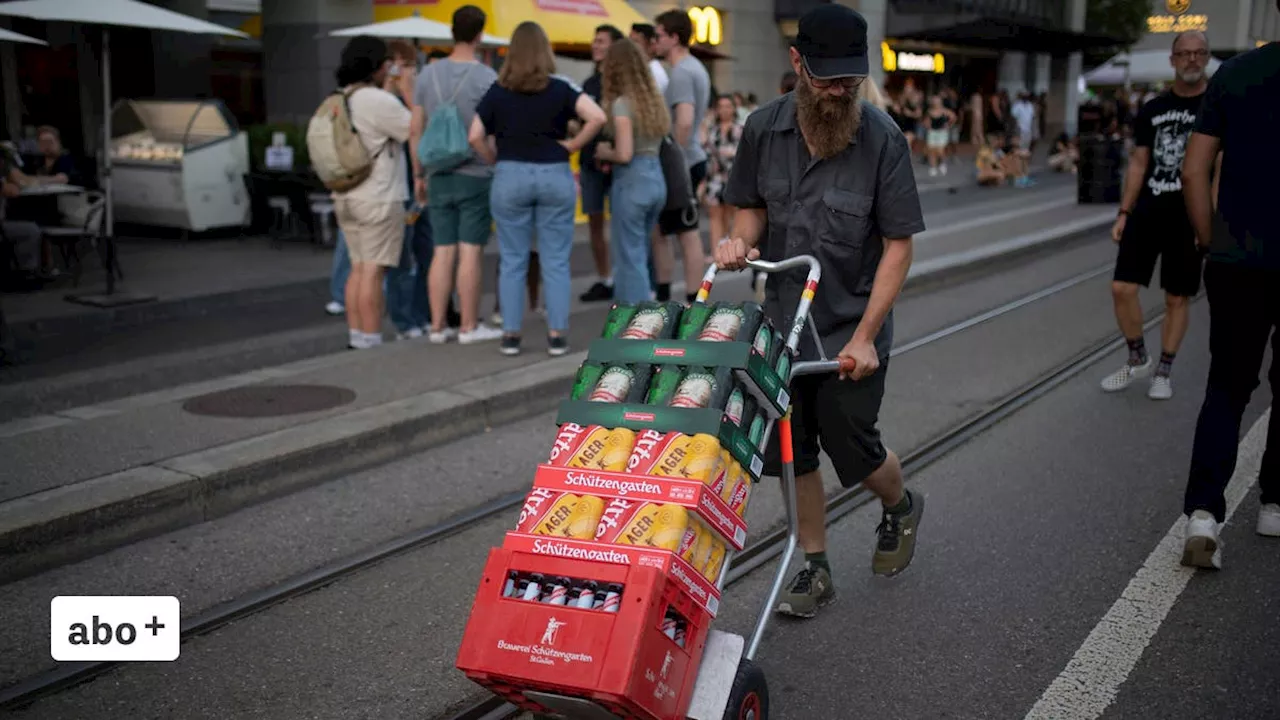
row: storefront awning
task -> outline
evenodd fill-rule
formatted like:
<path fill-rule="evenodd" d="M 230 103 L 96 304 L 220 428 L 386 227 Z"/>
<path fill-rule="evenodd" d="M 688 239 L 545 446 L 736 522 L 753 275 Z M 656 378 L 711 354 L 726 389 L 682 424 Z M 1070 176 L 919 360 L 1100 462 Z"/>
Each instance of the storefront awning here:
<path fill-rule="evenodd" d="M 915 40 L 975 46 L 996 50 L 1046 53 L 1060 55 L 1094 49 L 1122 46 L 1126 44 L 1124 40 L 1100 34 L 1070 31 L 1040 26 L 998 18 L 982 18 L 954 25 L 908 33 L 892 33 L 894 38 L 900 40 Z"/>
<path fill-rule="evenodd" d="M 533 21 L 541 25 L 553 45 L 558 47 L 573 46 L 590 46 L 596 27 L 603 24 L 615 25 L 625 36 L 633 23 L 651 22 L 635 10 L 624 0 L 426 0 L 418 3 L 413 0 L 374 0 L 374 22 L 383 22 L 412 16 L 416 10 L 421 17 L 449 24 L 456 9 L 468 4 L 480 7 L 489 16 L 484 32 L 509 39 L 517 25 L 525 21 Z"/>

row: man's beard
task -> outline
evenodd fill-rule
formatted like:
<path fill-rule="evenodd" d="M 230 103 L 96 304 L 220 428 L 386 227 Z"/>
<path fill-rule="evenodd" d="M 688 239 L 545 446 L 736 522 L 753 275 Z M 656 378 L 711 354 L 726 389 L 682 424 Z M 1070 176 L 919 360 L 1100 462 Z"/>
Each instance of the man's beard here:
<path fill-rule="evenodd" d="M 1178 75 L 1179 79 L 1186 84 L 1193 85 L 1197 84 L 1204 78 L 1205 74 L 1203 70 L 1188 70 Z"/>
<path fill-rule="evenodd" d="M 851 143 L 860 125 L 861 119 L 861 107 L 858 90 L 849 90 L 839 97 L 817 93 L 805 80 L 796 85 L 797 120 L 805 140 L 816 157 L 824 159 L 837 155 Z"/>

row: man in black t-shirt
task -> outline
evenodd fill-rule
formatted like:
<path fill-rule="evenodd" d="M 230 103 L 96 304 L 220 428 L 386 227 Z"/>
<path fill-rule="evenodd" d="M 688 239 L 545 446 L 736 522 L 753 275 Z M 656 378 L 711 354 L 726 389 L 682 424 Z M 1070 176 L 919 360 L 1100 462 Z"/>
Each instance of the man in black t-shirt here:
<path fill-rule="evenodd" d="M 1188 144 L 1183 173 L 1187 209 L 1200 245 L 1209 251 L 1204 275 L 1210 315 L 1209 341 L 1211 359 L 1205 396 L 1197 423 L 1183 510 L 1188 517 L 1182 565 L 1221 568 L 1221 545 L 1218 539 L 1219 525 L 1226 520 L 1225 490 L 1235 470 L 1243 414 L 1259 381 L 1259 374 L 1269 338 L 1273 352 L 1270 379 L 1273 395 L 1280 386 L 1280 370 L 1275 353 L 1280 349 L 1280 334 L 1273 334 L 1280 322 L 1280 224 L 1276 219 L 1276 170 L 1280 165 L 1280 139 L 1276 134 L 1276 118 L 1280 117 L 1280 43 L 1274 42 L 1224 61 L 1209 85 L 1198 121 Z M 1280 538 L 1280 423 L 1273 418 L 1268 428 L 1265 451 L 1258 476 L 1260 491 L 1256 534 Z M 1221 153 L 1215 213 L 1212 188 L 1213 161 Z"/>
<path fill-rule="evenodd" d="M 1119 247 L 1112 287 L 1116 318 L 1129 346 L 1128 359 L 1124 366 L 1101 381 L 1101 388 L 1108 393 L 1124 390 L 1135 380 L 1153 374 L 1147 396 L 1158 401 L 1172 398 L 1171 367 L 1189 324 L 1189 299 L 1199 293 L 1202 259 L 1182 196 L 1181 171 L 1187 140 L 1193 128 L 1207 84 L 1205 69 L 1209 59 L 1208 42 L 1201 31 L 1181 32 L 1174 40 L 1171 59 L 1176 75 L 1172 89 L 1143 106 L 1135 122 L 1135 144 L 1125 178 L 1124 196 L 1111 235 Z M 1157 365 L 1147 353 L 1143 333 L 1143 315 L 1138 296 L 1139 286 L 1149 285 L 1158 258 L 1161 265 L 1161 286 L 1166 292 L 1166 313 L 1161 330 L 1162 352 Z"/>

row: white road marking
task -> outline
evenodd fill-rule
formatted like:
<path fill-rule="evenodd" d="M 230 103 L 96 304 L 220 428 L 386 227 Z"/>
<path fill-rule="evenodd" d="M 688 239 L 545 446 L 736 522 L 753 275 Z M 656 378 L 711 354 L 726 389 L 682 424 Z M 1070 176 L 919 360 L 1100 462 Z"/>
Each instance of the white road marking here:
<path fill-rule="evenodd" d="M 1185 521 L 1180 517 L 1138 571 L 1120 597 L 1096 626 L 1062 671 L 1027 714 L 1025 720 L 1092 720 L 1101 716 L 1114 699 L 1196 570 L 1180 566 Z M 1256 480 L 1265 447 L 1270 408 L 1255 423 L 1240 444 L 1237 468 L 1226 490 L 1226 517 L 1228 521 Z"/>

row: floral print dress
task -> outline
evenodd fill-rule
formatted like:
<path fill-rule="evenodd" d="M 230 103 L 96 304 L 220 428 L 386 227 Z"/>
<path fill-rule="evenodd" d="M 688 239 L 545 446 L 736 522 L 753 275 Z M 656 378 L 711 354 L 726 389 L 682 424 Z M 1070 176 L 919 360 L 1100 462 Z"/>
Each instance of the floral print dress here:
<path fill-rule="evenodd" d="M 708 167 L 706 199 L 709 205 L 721 205 L 724 201 L 724 193 L 743 132 L 743 126 L 736 122 L 728 127 L 727 132 L 721 123 L 716 122 L 711 128 L 708 134 L 705 149 L 708 156 Z"/>

